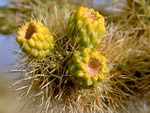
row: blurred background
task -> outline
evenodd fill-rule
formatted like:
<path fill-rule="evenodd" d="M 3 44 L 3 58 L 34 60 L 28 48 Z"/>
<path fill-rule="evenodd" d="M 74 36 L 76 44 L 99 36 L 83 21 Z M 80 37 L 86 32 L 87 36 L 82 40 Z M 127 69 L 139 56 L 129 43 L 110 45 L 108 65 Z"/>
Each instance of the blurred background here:
<path fill-rule="evenodd" d="M 65 8 L 72 9 L 76 8 L 80 6 L 84 6 L 91 7 L 97 10 L 102 14 L 103 14 L 108 22 L 110 21 L 109 18 L 114 16 L 114 14 L 118 14 L 122 11 L 124 6 L 127 5 L 127 1 L 131 1 L 129 0 L 55 0 L 40 0 L 10 0 L 0 0 L 0 113 L 29 113 L 31 112 L 30 108 L 28 111 L 27 109 L 22 111 L 20 111 L 21 107 L 24 103 L 17 100 L 17 95 L 19 95 L 15 92 L 15 88 L 9 88 L 9 87 L 15 80 L 15 79 L 20 76 L 15 74 L 10 73 L 9 74 L 10 70 L 15 70 L 15 66 L 12 65 L 16 58 L 16 55 L 12 53 L 14 52 L 12 51 L 19 51 L 18 47 L 15 41 L 16 33 L 16 31 L 19 25 L 23 23 L 24 20 L 28 20 L 33 10 L 32 5 L 37 6 L 41 3 L 42 3 L 40 7 L 43 8 L 44 4 L 49 3 L 50 7 L 54 7 L 56 6 L 62 10 L 62 14 Z M 130 112 L 131 113 L 150 113 L 150 105 L 144 100 L 133 98 L 133 100 L 129 104 L 128 108 Z M 134 107 L 132 102 L 136 103 Z"/>

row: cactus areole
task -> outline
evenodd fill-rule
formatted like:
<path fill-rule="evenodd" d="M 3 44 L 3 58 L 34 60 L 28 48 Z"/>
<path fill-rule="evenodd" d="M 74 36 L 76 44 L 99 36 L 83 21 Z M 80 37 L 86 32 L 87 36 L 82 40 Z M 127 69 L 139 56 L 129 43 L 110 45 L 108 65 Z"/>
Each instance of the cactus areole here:
<path fill-rule="evenodd" d="M 104 75 L 107 71 L 106 62 L 106 58 L 104 56 L 100 55 L 98 51 L 94 50 L 91 50 L 90 48 L 86 48 L 84 49 L 79 51 L 75 51 L 75 52 L 72 57 L 69 64 L 69 73 L 70 71 L 72 81 L 82 87 L 86 88 L 90 88 L 98 86 L 99 83 L 103 80 L 104 76 Z"/>
<path fill-rule="evenodd" d="M 97 46 L 100 42 L 102 36 L 104 35 L 105 31 L 104 20 L 103 16 L 98 13 L 100 12 L 98 12 L 91 8 L 92 9 L 89 9 L 85 7 L 80 7 L 79 9 L 72 11 L 71 15 L 70 15 L 66 31 L 69 37 L 70 35 L 73 39 L 73 42 L 75 42 L 82 48 L 88 47 L 89 48 L 93 48 Z"/>
<path fill-rule="evenodd" d="M 29 21 L 31 22 L 24 23 L 26 24 L 21 27 L 20 27 L 17 33 L 17 37 L 16 40 L 20 46 L 21 50 L 26 53 L 31 57 L 44 58 L 49 55 L 50 55 L 50 51 L 54 48 L 53 36 L 51 34 L 48 28 L 44 26 L 41 22 L 33 21 Z"/>

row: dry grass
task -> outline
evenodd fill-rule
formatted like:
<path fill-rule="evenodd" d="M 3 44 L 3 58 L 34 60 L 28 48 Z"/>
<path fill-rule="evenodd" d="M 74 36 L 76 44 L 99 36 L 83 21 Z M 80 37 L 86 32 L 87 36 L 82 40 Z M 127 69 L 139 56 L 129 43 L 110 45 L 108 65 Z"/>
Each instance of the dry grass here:
<path fill-rule="evenodd" d="M 149 82 L 150 78 L 149 70 L 150 68 L 149 64 L 150 60 L 149 54 L 150 52 L 149 47 L 150 27 L 150 21 L 149 8 L 150 4 L 149 1 L 143 0 L 127 0 L 127 5 L 124 5 L 124 6 L 121 13 L 115 13 L 107 17 L 107 21 L 109 22 L 113 22 L 115 24 L 119 25 L 120 27 L 117 32 L 122 32 L 123 38 L 122 40 L 129 40 L 125 42 L 127 42 L 127 44 L 125 44 L 123 48 L 124 50 L 127 48 L 131 51 L 127 53 L 126 59 L 122 60 L 123 64 L 122 64 L 118 66 L 121 74 L 131 76 L 120 80 L 122 81 L 121 84 L 126 84 L 126 86 L 123 86 L 121 85 L 123 89 L 126 87 L 130 89 L 131 92 L 135 94 L 144 96 L 146 98 L 150 96 L 149 90 L 150 90 Z M 118 37 L 116 33 L 115 34 L 114 32 L 113 37 Z M 129 94 L 129 91 L 125 91 L 128 92 Z"/>

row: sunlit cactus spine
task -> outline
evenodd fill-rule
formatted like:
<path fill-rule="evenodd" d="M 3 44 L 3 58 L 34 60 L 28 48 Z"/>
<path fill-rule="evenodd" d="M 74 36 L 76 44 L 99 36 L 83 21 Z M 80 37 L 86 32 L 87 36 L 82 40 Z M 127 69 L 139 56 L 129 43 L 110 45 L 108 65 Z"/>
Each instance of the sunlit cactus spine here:
<path fill-rule="evenodd" d="M 30 47 L 28 40 L 22 41 L 17 37 L 17 41 L 20 45 L 21 49 L 27 54 L 35 58 L 44 58 L 43 60 L 36 59 L 36 60 L 31 59 L 19 60 L 18 72 L 20 72 L 20 68 L 23 64 L 23 67 L 21 71 L 24 75 L 19 78 L 20 80 L 17 82 L 19 87 L 17 90 L 22 90 L 21 95 L 22 97 L 26 96 L 36 108 L 40 107 L 47 112 L 73 112 L 80 113 L 84 112 L 86 113 L 95 112 L 112 113 L 116 112 L 116 108 L 120 108 L 120 106 L 124 108 L 124 104 L 122 102 L 126 104 L 127 98 L 131 95 L 124 90 L 130 88 L 125 84 L 127 83 L 131 84 L 130 80 L 134 80 L 136 86 L 140 87 L 142 90 L 143 86 L 147 91 L 147 94 L 149 94 L 149 88 L 147 84 L 148 77 L 146 74 L 143 81 L 141 78 L 137 83 L 134 75 L 132 79 L 131 77 L 134 69 L 136 73 L 139 68 L 141 72 L 141 64 L 144 68 L 142 70 L 147 72 L 148 68 L 148 63 L 144 67 L 142 62 L 140 58 L 132 58 L 130 61 L 131 68 L 124 63 L 124 59 L 127 60 L 129 52 L 135 50 L 129 44 L 129 42 L 136 42 L 135 39 L 129 41 L 123 39 L 130 37 L 131 38 L 130 30 L 134 35 L 135 37 L 139 37 L 139 34 L 144 35 L 143 30 L 139 33 L 135 33 L 138 29 L 141 30 L 141 28 L 135 29 L 129 28 L 128 22 L 138 23 L 139 26 L 143 19 L 148 17 L 141 14 L 142 10 L 139 11 L 140 15 L 136 16 L 138 14 L 138 10 L 131 10 L 135 13 L 129 13 L 133 15 L 125 14 L 123 17 L 121 13 L 121 18 L 125 18 L 125 22 L 126 26 L 122 25 L 121 19 L 114 19 L 121 24 L 115 31 L 115 26 L 112 26 L 113 32 L 109 30 L 105 38 L 101 39 L 105 32 L 104 19 L 100 14 L 92 9 L 82 7 L 72 12 L 69 18 L 69 21 L 66 18 L 68 15 L 63 18 L 56 17 L 56 21 L 50 22 L 50 20 L 55 16 L 50 16 L 52 10 L 44 7 L 47 5 L 43 5 L 44 9 L 40 8 L 41 13 L 36 14 L 50 27 L 54 24 L 52 30 L 53 35 L 55 39 L 55 47 L 52 52 L 52 56 L 50 52 L 45 59 L 45 53 L 39 51 L 43 51 L 41 44 L 35 47 L 34 48 L 39 52 L 35 52 L 29 51 L 34 47 Z M 106 74 L 107 70 L 106 63 L 106 58 L 103 56 L 107 56 L 107 63 L 110 71 Z M 94 50 L 98 43 L 100 53 Z M 128 31 L 124 30 L 120 31 L 121 28 L 125 28 L 129 29 Z M 29 101 L 27 101 L 30 107 L 33 107 Z M 133 90 L 133 85 L 131 85 L 131 93 Z M 148 56 L 143 61 L 148 61 Z M 136 22 L 137 17 L 141 21 Z M 39 38 L 37 42 L 42 42 Z M 143 41 L 144 46 L 147 41 Z M 62 11 L 58 10 L 58 14 Z M 28 46 L 23 46 L 27 43 Z M 141 54 L 145 57 L 147 55 Z M 39 9 L 36 6 L 35 9 Z M 32 45 L 32 41 L 29 43 Z M 125 52 L 124 49 L 128 49 Z M 139 55 L 139 53 L 133 55 Z M 67 20 L 68 24 L 66 26 Z M 126 32 L 128 34 L 123 34 Z M 136 45 L 136 50 L 138 48 Z M 148 47 L 146 45 L 146 50 Z M 23 56 L 23 58 L 28 56 Z M 51 51 L 52 49 L 47 50 Z M 66 7 L 63 9 L 67 9 Z M 58 25 L 58 23 L 62 23 Z M 117 35 L 113 34 L 117 33 Z M 139 66 L 136 64 L 137 62 Z M 143 92 L 143 90 L 139 91 Z M 118 70 L 117 65 L 119 68 Z M 137 84 L 142 83 L 139 85 Z"/>
<path fill-rule="evenodd" d="M 24 23 L 26 24 L 21 27 L 20 27 L 17 33 L 17 37 L 16 40 L 20 46 L 20 48 L 21 48 L 23 52 L 27 53 L 30 57 L 39 58 L 45 58 L 45 57 L 50 55 L 51 51 L 54 47 L 54 44 L 53 37 L 50 32 L 48 28 L 44 26 L 41 22 L 35 21 L 31 21 L 26 23 Z"/>
<path fill-rule="evenodd" d="M 81 47 L 93 48 L 97 46 L 100 42 L 101 38 L 104 34 L 105 33 L 104 18 L 103 16 L 98 13 L 100 12 L 98 12 L 91 8 L 92 9 L 89 9 L 85 7 L 81 7 L 76 10 L 72 11 L 71 15 L 70 15 L 66 31 L 68 36 L 73 38 L 73 42 L 76 42 L 77 45 Z"/>
<path fill-rule="evenodd" d="M 72 81 L 79 85 L 80 86 L 84 88 L 90 88 L 98 86 L 99 83 L 104 79 L 104 75 L 107 71 L 106 61 L 106 57 L 102 56 L 99 52 L 95 50 L 91 50 L 90 48 L 86 48 L 84 49 L 79 51 L 75 51 L 70 61 L 69 66 L 69 71 L 71 75 Z"/>
<path fill-rule="evenodd" d="M 123 99 L 119 97 L 124 97 L 123 93 L 117 92 L 116 94 L 115 90 L 118 90 L 113 86 L 113 80 L 111 80 L 112 75 L 108 72 L 109 65 L 116 57 L 110 57 L 111 54 L 115 54 L 116 50 L 113 45 L 116 42 L 112 42 L 110 37 L 106 37 L 99 43 L 100 39 L 104 33 L 105 29 L 104 22 L 104 17 L 100 16 L 101 20 L 97 19 L 99 14 L 97 13 L 90 13 L 90 15 L 86 12 L 85 16 L 87 20 L 82 22 L 88 22 L 88 18 L 92 20 L 91 24 L 85 25 L 82 25 L 86 32 L 86 38 L 95 41 L 99 41 L 96 43 L 92 41 L 88 43 L 83 41 L 84 37 L 83 35 L 79 36 L 77 32 L 70 32 L 72 28 L 73 31 L 75 26 L 70 26 L 70 30 L 67 23 L 68 19 L 68 13 L 65 18 L 59 18 L 57 14 L 57 22 L 49 22 L 51 16 L 43 17 L 40 13 L 37 17 L 41 17 L 36 19 L 41 21 L 47 24 L 51 30 L 49 34 L 49 30 L 40 23 L 42 22 L 32 21 L 27 23 L 22 27 L 18 31 L 17 41 L 20 45 L 21 49 L 27 54 L 32 56 L 32 59 L 23 54 L 19 54 L 21 59 L 17 60 L 17 64 L 18 68 L 17 72 L 23 72 L 22 76 L 19 79 L 16 84 L 18 84 L 18 89 L 16 90 L 21 90 L 21 94 L 22 98 L 27 98 L 27 102 L 29 106 L 35 109 L 41 108 L 45 113 L 58 112 L 74 112 L 78 113 L 87 112 L 103 112 L 107 111 L 111 112 L 116 105 L 113 104 L 114 100 L 120 104 L 121 99 Z M 50 52 L 48 57 L 40 57 L 45 59 L 35 59 L 39 57 L 40 54 L 33 56 L 33 52 L 29 50 L 35 49 L 39 52 L 44 50 L 42 41 L 47 41 L 45 37 L 43 40 L 37 35 L 41 34 L 43 36 L 47 36 L 52 37 L 51 32 L 53 35 L 54 40 L 48 40 L 49 46 L 55 42 L 55 49 L 52 45 L 52 48 L 48 48 Z M 34 47 L 33 41 L 29 42 L 30 39 L 37 40 L 40 44 Z M 91 25 L 93 30 L 94 31 L 88 33 L 88 26 Z M 85 9 L 89 11 L 95 11 L 92 9 L 88 9 L 82 7 L 78 9 Z M 102 50 L 98 50 L 96 47 L 98 43 Z M 92 39 L 93 33 L 96 33 L 96 37 Z M 79 33 L 83 33 L 81 29 L 78 29 Z M 24 46 L 26 43 L 30 48 Z M 33 29 L 36 26 L 41 26 L 37 28 Z M 30 24 L 32 29 L 29 28 Z M 107 54 L 107 60 L 105 56 L 106 56 Z M 93 16 L 95 17 L 88 17 Z"/>

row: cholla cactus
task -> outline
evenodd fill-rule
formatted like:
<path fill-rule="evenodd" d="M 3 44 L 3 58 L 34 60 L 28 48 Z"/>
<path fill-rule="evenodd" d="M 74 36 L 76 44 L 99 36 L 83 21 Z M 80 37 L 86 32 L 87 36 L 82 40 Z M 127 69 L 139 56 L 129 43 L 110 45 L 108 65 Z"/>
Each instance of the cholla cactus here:
<path fill-rule="evenodd" d="M 98 12 L 91 8 L 92 9 L 89 9 L 85 7 L 81 7 L 77 10 L 75 10 L 71 13 L 67 27 L 67 29 L 66 31 L 69 37 L 71 36 L 73 38 L 73 42 L 75 42 L 82 47 L 86 47 L 93 48 L 99 44 L 100 42 L 101 37 L 104 35 L 105 31 L 104 20 L 103 16 L 98 13 L 100 12 Z"/>
<path fill-rule="evenodd" d="M 35 21 L 31 21 L 29 22 L 28 22 L 19 29 L 17 33 L 18 34 L 16 40 L 19 44 L 21 49 L 30 56 L 34 57 L 43 58 L 51 54 L 50 53 L 50 52 L 54 47 L 53 37 L 50 32 L 48 28 L 47 28 L 40 22 Z"/>
<path fill-rule="evenodd" d="M 106 62 L 106 58 L 104 56 L 100 55 L 98 51 L 89 49 L 90 48 L 86 48 L 80 51 L 75 51 L 70 62 L 69 67 L 69 71 L 71 75 L 71 77 L 73 81 L 74 82 L 79 85 L 86 88 L 95 87 L 96 87 L 98 83 L 102 81 L 104 77 L 104 73 L 108 72 L 107 71 Z"/>
<path fill-rule="evenodd" d="M 41 112 L 49 113 L 56 112 L 73 112 L 80 113 L 84 112 L 88 113 L 93 112 L 113 112 L 113 110 L 121 104 L 121 100 L 125 101 L 126 95 L 123 93 L 117 90 L 116 85 L 111 78 L 117 73 L 104 74 L 107 72 L 106 59 L 104 56 L 100 55 L 99 51 L 94 50 L 96 45 L 91 45 L 95 42 L 87 43 L 83 43 L 77 42 L 77 46 L 78 45 L 85 47 L 86 44 L 89 48 L 78 48 L 69 36 L 68 38 L 69 34 L 65 34 L 66 29 L 66 25 L 68 30 L 68 26 L 66 22 L 67 18 L 63 18 L 59 19 L 57 16 L 57 23 L 50 23 L 49 21 L 51 17 L 50 15 L 44 16 L 38 13 L 35 20 L 40 20 L 47 24 L 52 33 L 53 33 L 53 40 L 49 40 L 52 38 L 48 38 L 49 46 L 55 41 L 55 48 L 51 47 L 47 48 L 53 53 L 48 56 L 50 57 L 45 57 L 45 55 L 41 55 L 41 59 L 37 59 L 36 60 L 37 56 L 33 57 L 32 49 L 36 49 L 39 55 L 40 51 L 44 51 L 44 47 L 43 43 L 47 38 L 42 38 L 46 36 L 51 37 L 51 35 L 46 27 L 43 26 L 40 22 L 34 21 L 27 23 L 21 28 L 19 29 L 18 34 L 17 41 L 20 45 L 22 49 L 26 53 L 32 56 L 32 60 L 23 54 L 18 54 L 21 55 L 21 59 L 17 61 L 18 70 L 14 70 L 18 72 L 23 72 L 22 75 L 16 83 L 18 86 L 17 90 L 21 90 L 21 97 L 26 98 L 28 104 L 34 109 L 39 111 L 39 107 L 42 111 Z M 105 42 L 101 41 L 101 49 L 108 48 L 100 52 L 106 56 L 107 54 L 108 64 L 108 68 L 112 62 L 118 58 L 116 55 L 116 51 L 121 50 L 119 46 L 119 49 L 114 48 L 114 42 L 118 48 L 118 43 L 110 37 L 106 37 L 104 41 Z M 99 36 L 105 28 L 103 23 L 101 23 L 102 27 L 97 23 L 101 20 L 94 20 L 90 17 L 85 18 L 88 19 L 92 19 L 91 27 L 94 31 L 89 35 L 87 34 L 91 40 L 93 32 L 97 34 L 95 40 L 99 40 Z M 34 46 L 34 42 L 30 41 L 30 39 L 34 40 L 34 39 L 38 40 L 41 44 Z M 95 15 L 90 14 L 90 16 L 97 18 L 98 13 L 95 13 Z M 88 27 L 84 26 L 86 33 L 88 33 Z M 75 39 L 75 33 L 69 35 Z M 95 28 L 101 27 L 102 31 Z M 43 37 L 38 37 L 40 33 Z M 25 43 L 29 46 L 26 48 Z M 73 30 L 74 26 L 70 26 Z M 79 8 L 82 9 L 88 9 L 86 8 Z M 89 11 L 93 11 L 91 8 Z M 102 22 L 104 21 L 102 16 Z M 82 22 L 88 22 L 87 20 Z M 38 27 L 35 26 L 40 26 L 40 28 Z M 85 16 L 89 16 L 88 14 Z M 80 38 L 82 40 L 83 37 Z M 117 63 L 118 61 L 114 62 Z"/>

